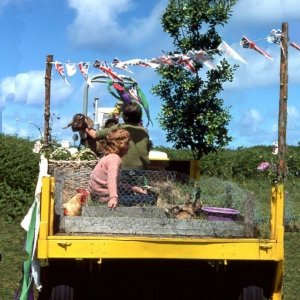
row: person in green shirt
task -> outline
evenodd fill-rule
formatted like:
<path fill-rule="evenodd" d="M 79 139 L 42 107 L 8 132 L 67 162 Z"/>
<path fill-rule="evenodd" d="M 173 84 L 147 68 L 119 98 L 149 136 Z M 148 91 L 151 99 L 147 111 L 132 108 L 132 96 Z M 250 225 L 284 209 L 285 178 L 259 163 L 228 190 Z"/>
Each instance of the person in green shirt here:
<path fill-rule="evenodd" d="M 130 133 L 130 138 L 131 138 L 127 154 L 122 157 L 122 169 L 146 169 L 149 164 L 149 157 L 148 157 L 151 146 L 149 135 L 146 129 L 141 125 L 142 121 L 142 110 L 139 104 L 135 102 L 131 102 L 129 103 L 125 103 L 122 109 L 122 115 L 124 122 L 123 124 L 118 124 L 111 127 L 98 130 L 91 128 L 86 128 L 86 133 L 91 137 L 97 139 L 102 139 L 106 136 L 109 131 L 120 127 L 126 130 Z"/>

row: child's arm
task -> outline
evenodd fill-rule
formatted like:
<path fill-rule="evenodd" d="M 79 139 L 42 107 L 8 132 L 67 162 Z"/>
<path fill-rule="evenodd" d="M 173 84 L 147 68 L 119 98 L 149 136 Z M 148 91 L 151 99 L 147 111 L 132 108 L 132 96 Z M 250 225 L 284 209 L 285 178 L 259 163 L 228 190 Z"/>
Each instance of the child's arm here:
<path fill-rule="evenodd" d="M 147 190 L 144 189 L 138 186 L 132 186 L 131 189 L 132 191 L 138 193 L 143 194 L 147 194 Z"/>
<path fill-rule="evenodd" d="M 108 207 L 111 208 L 116 208 L 116 207 L 118 203 L 118 197 L 113 197 L 109 199 L 108 203 Z"/>
<path fill-rule="evenodd" d="M 118 183 L 118 176 L 121 164 L 121 159 L 118 155 L 114 154 L 109 156 L 108 167 L 107 173 L 108 173 L 107 183 L 108 185 L 108 192 L 109 196 L 108 207 L 113 208 L 117 207 L 118 201 L 118 191 L 117 187 Z"/>

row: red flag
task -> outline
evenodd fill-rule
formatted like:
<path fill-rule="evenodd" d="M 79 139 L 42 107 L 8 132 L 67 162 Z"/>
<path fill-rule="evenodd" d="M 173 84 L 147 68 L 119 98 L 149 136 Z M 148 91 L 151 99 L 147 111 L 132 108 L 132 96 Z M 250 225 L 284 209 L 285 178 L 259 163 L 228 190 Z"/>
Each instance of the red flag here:
<path fill-rule="evenodd" d="M 96 60 L 93 66 L 100 69 L 101 70 L 112 78 L 113 80 L 117 80 L 123 82 L 123 79 L 108 66 L 105 61 L 102 61 Z"/>
<path fill-rule="evenodd" d="M 87 79 L 89 66 L 89 63 L 82 62 L 81 61 L 78 65 L 80 71 L 84 78 Z"/>
<path fill-rule="evenodd" d="M 296 44 L 295 42 L 291 42 L 290 45 L 291 46 L 300 51 L 300 45 Z"/>
<path fill-rule="evenodd" d="M 263 55 L 267 58 L 273 60 L 273 59 L 270 54 L 269 54 L 265 51 L 257 46 L 254 42 L 250 40 L 245 36 L 243 36 L 241 41 L 240 44 L 243 48 L 247 48 L 252 49 L 258 52 Z"/>
<path fill-rule="evenodd" d="M 81 73 L 87 82 L 89 86 L 93 87 L 93 86 L 89 77 L 88 78 L 89 62 L 80 62 L 78 65 L 78 67 Z"/>
<path fill-rule="evenodd" d="M 213 62 L 209 56 L 205 51 L 201 50 L 195 51 L 197 50 L 190 51 L 192 50 L 188 51 L 186 55 L 191 58 L 194 62 L 200 63 L 210 69 L 217 69 L 216 65 Z"/>
<path fill-rule="evenodd" d="M 192 73 L 196 73 L 196 70 L 192 59 L 186 55 L 178 55 L 178 59 L 176 60 L 176 64 L 181 65 L 183 68 Z M 176 53 L 175 56 L 176 58 Z"/>
<path fill-rule="evenodd" d="M 54 62 L 55 68 L 59 74 L 64 80 L 66 83 L 66 84 L 70 85 L 66 78 L 64 70 L 64 67 L 62 63 L 60 62 L 56 62 L 58 61 Z"/>

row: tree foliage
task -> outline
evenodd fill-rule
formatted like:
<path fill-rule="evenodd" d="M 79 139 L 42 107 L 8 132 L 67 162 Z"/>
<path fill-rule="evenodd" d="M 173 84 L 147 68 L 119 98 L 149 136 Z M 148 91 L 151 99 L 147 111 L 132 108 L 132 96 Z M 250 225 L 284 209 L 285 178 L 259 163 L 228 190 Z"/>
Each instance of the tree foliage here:
<path fill-rule="evenodd" d="M 0 207 L 1 215 L 5 217 L 6 220 L 11 221 L 16 221 L 23 217 L 34 200 L 34 193 L 37 181 L 39 169 L 39 155 L 32 152 L 34 142 L 22 138 L 0 134 Z"/>
<path fill-rule="evenodd" d="M 191 150 L 195 159 L 199 159 L 204 155 L 226 146 L 231 140 L 227 127 L 231 118 L 228 108 L 223 108 L 223 100 L 218 96 L 222 90 L 225 82 L 233 80 L 233 73 L 237 66 L 230 66 L 226 59 L 222 59 L 218 64 L 216 69 L 206 71 L 200 63 L 196 64 L 196 74 L 192 74 L 181 67 L 165 66 L 159 68 L 157 72 L 163 77 L 158 84 L 152 88 L 152 92 L 163 99 L 162 109 L 158 117 L 160 125 L 166 132 L 167 141 L 173 143 L 173 147 L 177 149 L 187 148 Z M 217 31 L 217 26 L 223 26 L 229 18 L 231 9 L 237 0 L 170 0 L 161 20 L 164 31 L 172 37 L 175 50 L 168 54 L 186 53 L 190 50 L 205 50 L 212 59 L 221 53 L 216 49 L 222 40 Z"/>

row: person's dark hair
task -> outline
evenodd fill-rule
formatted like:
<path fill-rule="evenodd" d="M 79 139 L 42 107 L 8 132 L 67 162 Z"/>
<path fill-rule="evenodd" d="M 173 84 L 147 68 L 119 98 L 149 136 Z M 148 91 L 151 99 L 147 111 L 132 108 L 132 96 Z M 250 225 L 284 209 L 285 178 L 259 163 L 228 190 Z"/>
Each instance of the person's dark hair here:
<path fill-rule="evenodd" d="M 105 128 L 109 128 L 113 126 L 114 125 L 118 124 L 119 120 L 113 117 L 108 119 L 107 119 L 104 126 Z"/>
<path fill-rule="evenodd" d="M 125 123 L 141 123 L 142 119 L 142 110 L 140 106 L 137 102 L 133 102 L 129 103 L 125 103 L 122 109 L 122 116 Z"/>

